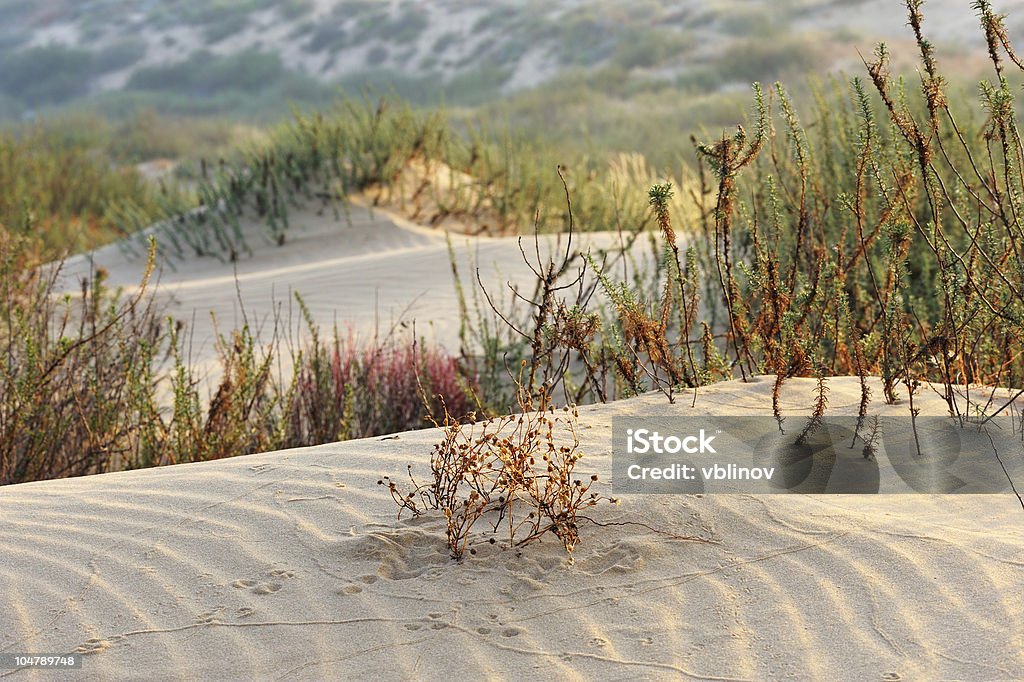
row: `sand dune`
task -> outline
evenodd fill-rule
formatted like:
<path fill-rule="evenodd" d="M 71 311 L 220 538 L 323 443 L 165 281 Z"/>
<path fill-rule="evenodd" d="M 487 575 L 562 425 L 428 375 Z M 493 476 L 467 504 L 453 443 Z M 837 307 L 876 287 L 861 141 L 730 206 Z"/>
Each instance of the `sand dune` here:
<path fill-rule="evenodd" d="M 321 215 L 314 209 L 292 212 L 285 245 L 271 244 L 260 224 L 251 221 L 242 228 L 253 253 L 233 264 L 212 258 L 162 259 L 157 274 L 157 298 L 175 318 L 184 321 L 193 333 L 193 361 L 199 365 L 215 357 L 213 314 L 222 333 L 242 325 L 245 318 L 264 331 L 272 325 L 271 316 L 277 309 L 293 329 L 303 326 L 292 296 L 299 292 L 317 323 L 326 327 L 336 324 L 365 338 L 375 333 L 386 334 L 398 322 L 417 323 L 417 333 L 451 350 L 458 350 L 459 310 L 445 232 L 415 225 L 395 214 L 353 204 L 347 219 L 336 220 L 329 210 Z M 532 288 L 534 277 L 523 261 L 516 237 L 490 238 L 450 234 L 455 260 L 466 286 L 474 285 L 476 267 L 494 298 L 507 302 L 512 298 L 506 283 Z M 133 290 L 140 281 L 145 267 L 144 248 L 135 246 L 131 252 L 118 243 L 68 260 L 63 267 L 64 288 L 73 293 L 94 266 L 107 270 L 110 285 Z M 621 237 L 607 233 L 576 234 L 574 244 L 581 249 L 613 248 Z M 564 249 L 562 237 L 546 235 L 541 238 L 542 256 L 546 258 L 549 248 Z M 533 258 L 532 236 L 526 244 Z M 162 245 L 160 253 L 173 253 Z"/>
<path fill-rule="evenodd" d="M 546 541 L 519 552 L 485 544 L 462 564 L 447 557 L 442 517 L 397 521 L 392 501 L 376 481 L 383 474 L 401 474 L 410 462 L 422 473 L 438 433 L 431 430 L 213 462 L 0 488 L 0 578 L 7 608 L 0 610 L 0 651 L 81 651 L 84 667 L 68 676 L 86 679 L 391 679 L 456 677 L 666 679 L 1021 679 L 1024 675 L 1024 523 L 1020 499 L 1008 495 L 628 496 L 620 506 L 598 507 L 593 517 L 600 522 L 640 522 L 672 533 L 701 536 L 712 544 L 672 540 L 639 526 L 584 526 L 573 566 L 557 542 Z M 582 410 L 583 470 L 610 478 L 610 421 L 613 414 L 767 414 L 770 378 L 726 383 L 700 390 L 695 407 L 654 395 Z M 859 398 L 856 379 L 831 379 L 833 413 L 853 414 Z M 807 413 L 814 382 L 794 379 L 783 392 L 785 411 Z M 937 397 L 921 397 L 925 414 L 944 412 Z M 42 673 L 0 671 L 0 678 L 43 679 Z"/>

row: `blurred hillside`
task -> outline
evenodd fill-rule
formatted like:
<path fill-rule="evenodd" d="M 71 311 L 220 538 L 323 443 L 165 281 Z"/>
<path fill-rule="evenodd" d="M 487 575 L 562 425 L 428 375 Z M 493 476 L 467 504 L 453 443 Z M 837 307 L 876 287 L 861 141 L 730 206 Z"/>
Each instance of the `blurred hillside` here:
<path fill-rule="evenodd" d="M 909 99 L 919 98 L 915 68 L 919 54 L 900 0 L 350 0 L 0 0 L 0 180 L 0 225 L 43 234 L 47 248 L 81 250 L 149 223 L 167 208 L 196 202 L 191 190 L 207 170 L 262 145 L 291 108 L 325 110 L 342 95 L 396 95 L 422 107 L 445 106 L 455 132 L 489 143 L 495 158 L 513 159 L 547 182 L 555 182 L 554 164 L 564 164 L 579 178 L 598 177 L 625 152 L 643 172 L 672 177 L 693 159 L 691 136 L 705 141 L 744 121 L 751 107 L 750 82 L 784 82 L 799 112 L 821 112 L 831 76 L 866 76 L 861 54 L 869 58 L 878 42 L 887 43 L 894 73 L 907 74 Z M 955 109 L 968 120 L 985 118 L 976 98 L 977 78 L 993 76 L 978 18 L 969 0 L 929 0 L 924 7 L 924 30 L 933 45 Z M 997 0 L 996 10 L 1010 14 L 1006 25 L 1011 41 L 1024 39 L 1023 0 Z M 82 185 L 73 193 L 64 187 L 66 168 L 75 168 Z M 1009 73 L 1015 90 L 1021 76 Z M 808 116 L 809 129 L 821 122 Z"/>
<path fill-rule="evenodd" d="M 289 103 L 318 107 L 334 97 L 339 87 L 351 92 L 365 88 L 393 92 L 420 104 L 481 105 L 536 89 L 556 94 L 570 84 L 586 83 L 588 88 L 627 100 L 637 93 L 671 90 L 703 97 L 743 89 L 751 82 L 859 68 L 858 50 L 867 55 L 878 40 L 907 43 L 905 8 L 896 0 L 503 0 L 488 2 L 463 0 L 0 0 L 0 118 L 24 120 L 70 104 L 85 105 L 111 114 L 148 105 L 164 113 L 224 114 L 268 121 L 286 112 Z M 924 7 L 930 38 L 947 58 L 946 70 L 971 74 L 984 60 L 983 42 L 969 3 L 963 0 L 933 0 Z M 1011 11 L 1024 0 L 1003 0 L 998 10 Z M 1011 39 L 1024 27 L 1010 23 Z"/>

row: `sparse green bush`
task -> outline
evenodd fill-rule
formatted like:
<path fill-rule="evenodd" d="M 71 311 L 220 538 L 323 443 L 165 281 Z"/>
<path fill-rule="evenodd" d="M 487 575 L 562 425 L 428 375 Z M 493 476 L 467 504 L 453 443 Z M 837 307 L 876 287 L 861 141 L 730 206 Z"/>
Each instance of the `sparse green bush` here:
<path fill-rule="evenodd" d="M 921 59 L 920 95 L 915 98 L 890 72 L 888 51 L 882 45 L 866 66 L 876 95 L 873 99 L 861 79 L 820 96 L 807 125 L 783 87 L 777 84 L 768 99 L 758 86 L 751 124 L 697 145 L 700 189 L 691 195 L 701 218 L 684 255 L 671 222 L 670 187 L 655 184 L 650 193 L 661 234 L 654 278 L 620 281 L 595 259 L 585 260 L 612 307 L 597 327 L 580 300 L 551 298 L 554 284 L 540 273 L 530 315 L 503 314 L 525 338 L 533 338 L 530 376 L 546 387 L 553 381 L 581 401 L 657 388 L 668 394 L 715 379 L 775 374 L 776 413 L 778 390 L 789 376 L 817 377 L 819 385 L 815 414 L 819 419 L 827 404 L 826 375 L 875 374 L 882 378 L 885 401 L 894 403 L 900 383 L 908 390 L 910 414 L 916 416 L 913 394 L 923 380 L 939 384 L 951 414 L 965 419 L 962 386 L 1021 386 L 1024 380 L 1024 304 L 1024 259 L 1016 245 L 1023 239 L 1017 188 L 1024 160 L 1007 72 L 1009 63 L 1024 70 L 1011 47 L 1001 20 L 985 1 L 977 4 L 997 80 L 980 84 L 980 105 L 987 117 L 974 126 L 966 103 L 955 104 L 923 29 L 919 1 L 906 3 Z M 582 263 L 570 260 L 556 269 L 572 271 Z M 535 263 L 534 272 L 546 273 L 550 264 Z M 583 364 L 566 374 L 573 357 Z M 986 414 L 1002 405 L 979 406 Z M 606 385 L 611 369 L 616 383 Z"/>
<path fill-rule="evenodd" d="M 173 319 L 164 320 L 146 289 L 156 247 L 151 245 L 149 266 L 137 292 L 129 299 L 107 289 L 101 269 L 81 284 L 80 294 L 57 295 L 59 267 L 40 266 L 31 239 L 0 229 L 0 485 L 218 458 L 423 427 L 425 417 L 447 410 L 459 416 L 468 412 L 476 387 L 455 357 L 396 339 L 370 344 L 342 341 L 335 332 L 333 344 L 320 344 L 318 329 L 310 322 L 311 344 L 295 344 L 292 376 L 274 377 L 270 366 L 284 350 L 275 342 L 262 344 L 246 326 L 218 339 L 221 379 L 209 401 L 199 393 L 196 371 L 185 363 L 186 343 Z M 161 384 L 170 386 L 170 398 L 163 398 Z"/>
<path fill-rule="evenodd" d="M 535 224 L 545 231 L 565 229 L 571 217 L 564 211 L 564 191 L 555 172 L 560 160 L 517 138 L 498 139 L 477 129 L 463 135 L 454 130 L 440 113 L 421 113 L 390 98 L 378 103 L 342 100 L 330 115 L 297 116 L 292 123 L 281 127 L 268 145 L 231 164 L 223 165 L 196 187 L 203 210 L 175 220 L 172 229 L 182 247 L 178 257 L 193 253 L 233 259 L 243 257 L 248 248 L 238 227 L 240 216 L 254 214 L 265 221 L 270 238 L 282 244 L 287 240 L 288 216 L 293 207 L 315 200 L 329 206 L 351 192 L 372 188 L 377 200 L 402 205 L 416 219 L 436 224 L 451 219 L 494 233 L 519 232 Z M 590 230 L 615 229 L 640 230 L 651 221 L 647 206 L 629 199 L 643 194 L 614 174 L 614 166 L 582 158 L 567 173 L 570 191 L 575 193 L 580 223 Z M 431 168 L 472 178 L 472 182 L 439 183 L 430 177 Z M 415 173 L 427 170 L 428 178 L 416 179 Z M 650 177 L 649 169 L 641 162 L 643 178 Z"/>
<path fill-rule="evenodd" d="M 40 268 L 33 258 L 31 242 L 0 227 L 0 481 L 0 485 L 52 478 L 101 473 L 130 463 L 137 440 L 150 429 L 153 417 L 149 379 L 162 333 L 159 317 L 143 291 L 129 300 L 120 300 L 104 288 L 102 272 L 82 284 L 81 296 L 61 299 L 55 295 L 56 270 Z"/>
<path fill-rule="evenodd" d="M 198 118 L 157 114 L 153 108 L 135 110 L 131 115 L 113 122 L 103 119 L 105 141 L 103 151 L 118 163 L 136 163 L 148 160 L 162 158 L 186 162 L 197 161 L 202 157 L 230 157 L 235 149 L 261 137 L 259 129 L 222 118 Z"/>

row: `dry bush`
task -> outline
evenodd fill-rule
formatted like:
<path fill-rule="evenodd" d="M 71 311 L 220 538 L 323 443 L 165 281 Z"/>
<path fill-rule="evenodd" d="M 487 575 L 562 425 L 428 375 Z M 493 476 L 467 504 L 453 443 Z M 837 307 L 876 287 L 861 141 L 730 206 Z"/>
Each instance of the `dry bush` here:
<path fill-rule="evenodd" d="M 80 296 L 56 297 L 57 268 L 43 268 L 32 262 L 31 250 L 25 239 L 0 229 L 0 441 L 0 485 L 37 480 L 105 472 L 125 466 L 133 460 L 137 446 L 158 418 L 154 408 L 151 375 L 163 331 L 161 320 L 147 295 L 145 279 L 137 294 L 125 301 L 106 289 L 102 271 L 81 282 Z"/>
<path fill-rule="evenodd" d="M 545 392 L 529 392 L 520 382 L 518 396 L 520 413 L 501 417 L 493 417 L 479 423 L 465 423 L 446 415 L 442 440 L 434 447 L 431 457 L 431 480 L 421 483 L 410 473 L 411 488 L 404 490 L 388 476 L 378 482 L 388 487 L 399 509 L 399 516 L 407 510 L 417 517 L 430 510 L 441 511 L 447 520 L 447 542 L 453 558 L 461 559 L 474 541 L 472 531 L 477 522 L 484 521 L 490 529 L 483 534 L 488 542 L 495 543 L 500 534 L 509 547 L 520 547 L 538 540 L 550 532 L 558 539 L 570 555 L 580 539 L 578 524 L 580 511 L 606 498 L 589 490 L 598 477 L 593 475 L 586 479 L 576 477 L 575 468 L 582 457 L 577 432 L 578 413 L 574 407 L 555 408 Z"/>

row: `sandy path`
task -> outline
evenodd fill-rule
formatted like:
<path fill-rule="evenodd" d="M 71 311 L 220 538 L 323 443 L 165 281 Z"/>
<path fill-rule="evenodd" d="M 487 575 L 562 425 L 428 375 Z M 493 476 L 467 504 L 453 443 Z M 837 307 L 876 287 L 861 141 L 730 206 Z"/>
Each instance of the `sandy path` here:
<path fill-rule="evenodd" d="M 460 565 L 446 556 L 443 518 L 396 522 L 394 505 L 376 478 L 402 473 L 409 462 L 422 472 L 437 432 L 421 432 L 189 465 L 0 488 L 0 577 L 5 608 L 0 609 L 0 651 L 83 651 L 85 668 L 67 677 L 79 679 L 390 679 L 458 677 L 665 679 L 1021 679 L 1024 675 L 1024 511 L 1015 495 L 628 496 L 620 507 L 600 507 L 593 515 L 602 522 L 638 521 L 676 533 L 701 535 L 717 545 L 670 540 L 638 526 L 599 528 L 585 523 L 574 566 L 550 540 L 519 553 L 486 544 Z M 610 418 L 616 414 L 769 413 L 770 379 L 728 383 L 701 390 L 695 409 L 656 395 L 580 410 L 585 458 L 580 469 L 609 476 Z M 832 414 L 855 414 L 858 397 L 856 379 L 832 379 Z M 808 411 L 814 382 L 796 379 L 785 386 L 783 407 L 787 412 Z M 938 399 L 921 398 L 925 414 L 942 414 Z M 3 679 L 44 679 L 43 675 L 1 671 Z"/>

